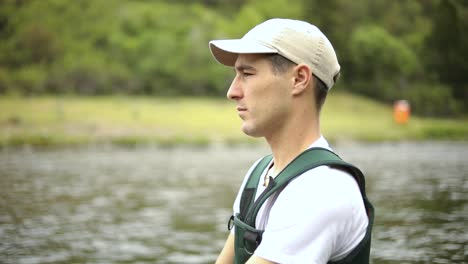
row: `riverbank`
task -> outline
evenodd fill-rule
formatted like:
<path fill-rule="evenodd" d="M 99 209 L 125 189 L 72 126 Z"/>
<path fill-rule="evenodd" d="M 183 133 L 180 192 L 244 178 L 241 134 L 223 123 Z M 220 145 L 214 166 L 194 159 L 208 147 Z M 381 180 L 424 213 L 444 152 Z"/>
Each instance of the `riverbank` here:
<path fill-rule="evenodd" d="M 208 98 L 166 98 L 111 96 L 96 97 L 54 96 L 44 97 L 0 97 L 0 147 L 25 145 L 40 146 L 64 146 L 90 144 L 108 144 L 127 145 L 154 144 L 169 146 L 182 144 L 195 145 L 207 145 L 213 143 L 233 144 L 262 142 L 262 140 L 249 138 L 240 132 L 240 121 L 235 112 L 235 105 L 227 100 Z M 333 92 L 326 101 L 322 117 L 322 132 L 332 141 L 350 140 L 365 141 L 430 140 L 468 140 L 468 119 L 439 119 L 412 117 L 406 126 L 393 123 L 391 106 L 384 105 L 368 99 L 342 92 Z"/>

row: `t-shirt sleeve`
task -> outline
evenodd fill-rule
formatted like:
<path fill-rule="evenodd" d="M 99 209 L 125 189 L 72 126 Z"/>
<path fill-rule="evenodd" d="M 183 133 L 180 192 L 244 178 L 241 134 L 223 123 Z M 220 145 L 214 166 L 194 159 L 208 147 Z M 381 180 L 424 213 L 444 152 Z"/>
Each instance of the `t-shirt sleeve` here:
<path fill-rule="evenodd" d="M 364 236 L 367 223 L 358 225 L 356 219 L 362 216 L 365 211 L 358 186 L 352 176 L 346 173 L 326 167 L 319 167 L 302 175 L 290 183 L 282 192 L 271 209 L 269 219 L 264 232 L 262 242 L 255 252 L 255 255 L 274 262 L 283 263 L 326 263 L 337 255 L 349 252 Z"/>

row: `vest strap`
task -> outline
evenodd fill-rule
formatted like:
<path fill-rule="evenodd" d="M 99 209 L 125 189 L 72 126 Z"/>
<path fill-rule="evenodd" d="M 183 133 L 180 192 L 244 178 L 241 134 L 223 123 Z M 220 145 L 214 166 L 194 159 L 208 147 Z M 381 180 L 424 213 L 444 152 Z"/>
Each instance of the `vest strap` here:
<path fill-rule="evenodd" d="M 249 210 L 249 205 L 253 205 L 253 202 L 255 199 L 257 188 L 262 174 L 265 169 L 272 160 L 272 155 L 268 155 L 263 158 L 257 165 L 252 172 L 248 180 L 245 185 L 244 190 L 241 197 L 240 204 L 240 213 L 239 218 L 244 220 L 248 210 Z"/>

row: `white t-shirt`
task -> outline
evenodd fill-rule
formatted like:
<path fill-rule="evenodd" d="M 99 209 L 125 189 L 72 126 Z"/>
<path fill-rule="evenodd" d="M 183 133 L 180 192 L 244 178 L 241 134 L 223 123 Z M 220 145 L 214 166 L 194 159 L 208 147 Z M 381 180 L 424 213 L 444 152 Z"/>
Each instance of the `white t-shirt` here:
<path fill-rule="evenodd" d="M 355 248 L 364 237 L 368 223 L 368 219 L 358 184 L 351 175 L 341 170 L 331 168 L 327 166 L 321 166 L 308 171 L 291 181 L 281 193 L 271 196 L 262 206 L 256 218 L 256 229 L 264 229 L 262 241 L 254 254 L 265 259 L 279 263 L 303 263 L 326 264 L 329 260 L 334 261 L 342 259 Z M 260 160 L 258 160 L 249 170 L 244 179 L 233 206 L 234 214 L 240 211 L 240 198 L 248 176 Z M 331 150 L 326 140 L 322 136 L 309 147 L 321 147 Z M 269 169 L 265 168 L 256 193 L 256 200 L 266 187 L 263 186 L 263 178 Z"/>

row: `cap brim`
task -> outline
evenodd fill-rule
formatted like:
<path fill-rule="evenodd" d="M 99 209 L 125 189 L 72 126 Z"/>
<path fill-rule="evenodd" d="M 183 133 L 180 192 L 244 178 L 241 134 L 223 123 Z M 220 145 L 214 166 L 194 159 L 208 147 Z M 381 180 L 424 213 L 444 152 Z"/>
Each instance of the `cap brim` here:
<path fill-rule="evenodd" d="M 278 53 L 278 51 L 274 49 L 268 47 L 258 42 L 253 40 L 241 39 L 231 39 L 227 40 L 214 40 L 209 42 L 209 47 L 212 54 L 215 59 L 222 64 L 228 66 L 234 66 L 235 62 L 237 58 L 238 54 L 263 54 L 261 53 L 271 54 Z"/>

